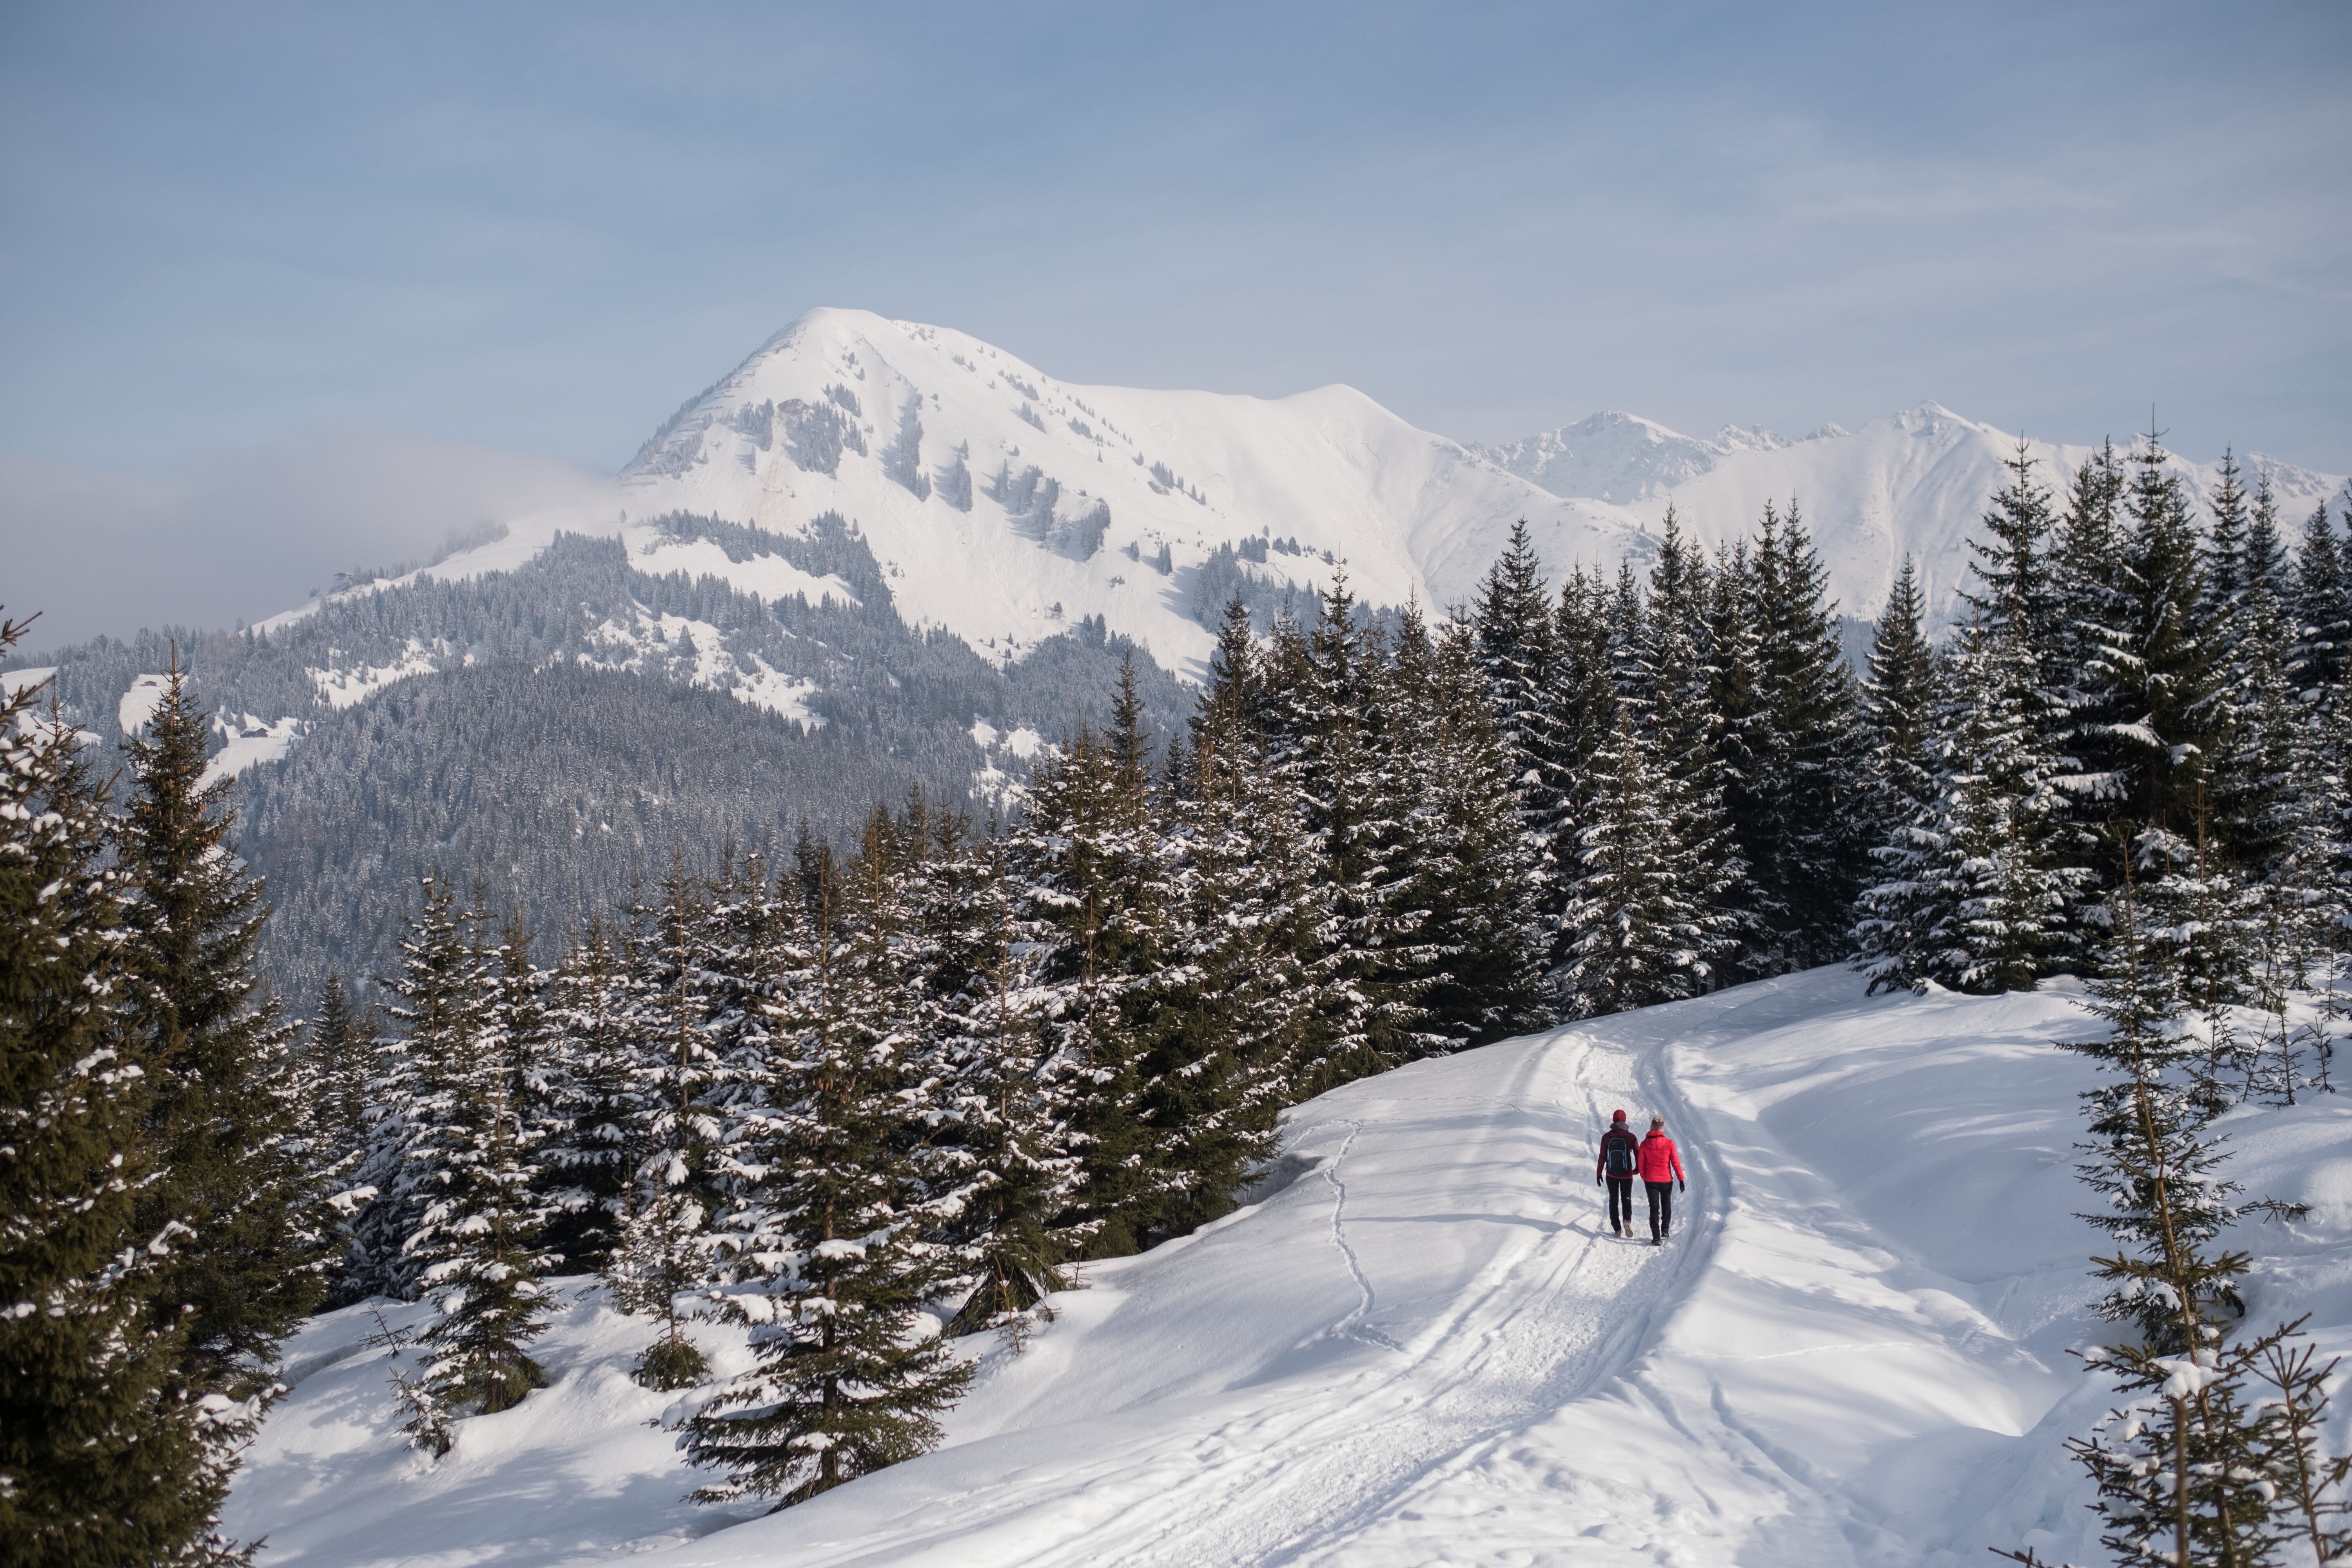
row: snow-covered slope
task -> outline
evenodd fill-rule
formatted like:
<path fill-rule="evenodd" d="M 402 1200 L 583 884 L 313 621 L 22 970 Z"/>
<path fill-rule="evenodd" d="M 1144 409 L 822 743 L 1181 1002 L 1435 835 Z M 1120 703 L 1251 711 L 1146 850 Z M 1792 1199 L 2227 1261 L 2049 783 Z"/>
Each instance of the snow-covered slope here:
<path fill-rule="evenodd" d="M 1854 975 L 1830 969 L 1483 1049 L 1349 1086 L 1292 1113 L 1278 1187 L 1218 1226 L 1138 1258 L 1095 1266 L 1020 1355 L 992 1345 L 941 1450 L 770 1518 L 680 1502 L 694 1479 L 650 1421 L 665 1404 L 624 1375 L 650 1329 L 613 1314 L 583 1283 L 545 1344 L 553 1384 L 509 1414 L 467 1422 L 453 1453 L 431 1464 L 401 1447 L 375 1321 L 363 1308 L 321 1319 L 294 1348 L 295 1393 L 268 1424 L 230 1501 L 231 1528 L 272 1538 L 263 1564 L 583 1563 L 625 1555 L 667 1564 L 1547 1564 L 1777 1568 L 1981 1563 L 1986 1544 L 2039 1544 L 2052 1561 L 2088 1554 L 2080 1488 L 2058 1445 L 2104 1409 L 2105 1394 L 2063 1352 L 2090 1337 L 2084 1195 L 2072 1175 L 2082 1064 L 2046 1044 L 2088 1026 L 2069 984 L 2020 997 L 1863 997 Z M 2352 1107 L 2233 1112 L 2237 1176 L 2252 1191 L 2314 1205 L 2296 1227 L 2246 1226 L 2256 1319 L 2311 1310 L 2330 1350 L 2352 1343 Z M 1614 1107 L 1664 1113 L 1692 1170 L 1683 1227 L 1662 1251 L 1608 1236 L 1591 1174 L 1595 1141 Z M 723 1365 L 741 1356 L 731 1336 L 702 1330 Z"/>

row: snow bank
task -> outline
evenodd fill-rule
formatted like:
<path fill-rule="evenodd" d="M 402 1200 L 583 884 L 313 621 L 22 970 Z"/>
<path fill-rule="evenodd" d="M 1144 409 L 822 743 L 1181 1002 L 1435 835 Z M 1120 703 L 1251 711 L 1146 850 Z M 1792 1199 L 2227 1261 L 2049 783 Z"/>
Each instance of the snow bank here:
<path fill-rule="evenodd" d="M 1986 1544 L 2041 1544 L 2053 1558 L 2088 1551 L 2079 1488 L 2058 1446 L 2105 1404 L 2064 1351 L 2090 1338 L 2084 1193 L 2071 1173 L 2084 1065 L 2046 1042 L 2090 1028 L 2071 985 L 2009 998 L 1863 997 L 1855 976 L 1831 969 L 1502 1045 L 1349 1086 L 1293 1112 L 1283 1156 L 1254 1206 L 1145 1257 L 1093 1266 L 1022 1354 L 980 1341 L 981 1373 L 941 1450 L 771 1518 L 696 1509 L 677 1500 L 696 1481 L 650 1421 L 664 1402 L 625 1380 L 651 1326 L 613 1314 L 583 1283 L 545 1344 L 553 1384 L 511 1413 L 464 1424 L 457 1448 L 436 1466 L 402 1448 L 373 1321 L 362 1310 L 321 1318 L 294 1348 L 301 1384 L 267 1426 L 231 1500 L 231 1528 L 272 1536 L 263 1563 L 551 1563 L 648 1552 L 672 1564 L 1487 1563 L 1830 1565 L 1979 1563 Z M 2233 1112 L 2234 1173 L 2252 1191 L 2314 1204 L 2304 1224 L 2247 1226 L 2258 1319 L 2313 1310 L 2327 1345 L 2352 1344 L 2352 1106 Z M 1608 1236 L 1591 1172 L 1597 1138 L 1615 1107 L 1665 1114 L 1693 1174 L 1680 1234 L 1659 1251 Z M 702 1331 L 722 1363 L 742 1353 L 728 1335 Z"/>

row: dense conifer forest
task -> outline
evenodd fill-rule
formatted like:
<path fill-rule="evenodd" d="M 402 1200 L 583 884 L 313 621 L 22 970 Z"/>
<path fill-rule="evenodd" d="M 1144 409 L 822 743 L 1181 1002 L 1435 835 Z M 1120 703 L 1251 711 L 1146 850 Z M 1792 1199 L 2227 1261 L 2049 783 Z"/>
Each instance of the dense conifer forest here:
<path fill-rule="evenodd" d="M 0 1434 L 0 1530 L 45 1563 L 98 1561 L 62 1543 L 100 1519 L 115 1561 L 234 1561 L 211 1527 L 239 1438 L 271 1399 L 278 1342 L 318 1303 L 433 1296 L 444 1308 L 400 1389 L 418 1447 L 446 1452 L 454 1423 L 527 1397 L 553 1276 L 600 1274 L 623 1305 L 666 1323 L 637 1375 L 686 1394 L 673 1417 L 713 1497 L 794 1502 L 927 1449 L 969 1373 L 949 1337 L 1026 1334 L 1073 1263 L 1144 1249 L 1230 1212 L 1272 1158 L 1283 1110 L 1344 1081 L 1532 1030 L 1827 963 L 1854 963 L 1856 986 L 2003 992 L 2061 972 L 2091 974 L 2118 1074 L 2110 1119 L 2122 1244 L 2147 1238 L 2146 1160 L 2194 1170 L 2201 1128 L 2239 1099 L 2289 1100 L 2329 1083 L 2326 1047 L 2286 1028 L 2286 993 L 2334 970 L 2347 921 L 2352 550 L 2326 507 L 2294 523 L 2233 481 L 2194 516 L 2153 437 L 2053 483 L 2021 454 L 1989 509 L 1961 622 L 1937 643 L 1906 568 L 1855 673 L 1799 508 L 1768 509 L 1745 543 L 1704 558 L 1668 522 L 1654 561 L 1548 582 L 1524 531 L 1458 611 L 1368 615 L 1341 583 L 1261 626 L 1236 599 L 1189 720 L 1157 726 L 1131 660 L 1094 726 L 1076 729 L 984 820 L 919 780 L 871 807 L 858 831 L 656 864 L 572 925 L 549 926 L 462 859 L 417 878 L 394 974 L 329 973 L 299 1029 L 261 986 L 262 884 L 231 856 L 226 787 L 200 789 L 206 716 L 177 679 L 128 752 L 125 789 L 34 689 L 11 698 L 0 876 L 8 960 L 0 1350 L 12 1372 Z M 2117 1265 L 2110 1317 L 2147 1321 L 2150 1361 L 2219 1342 L 2193 1303 L 2227 1290 L 2227 1258 L 2188 1281 L 2173 1254 Z M 684 1326 L 705 1315 L 749 1325 L 757 1370 L 715 1381 Z M 2274 1008 L 2275 1035 L 2237 1033 L 2230 1007 Z"/>

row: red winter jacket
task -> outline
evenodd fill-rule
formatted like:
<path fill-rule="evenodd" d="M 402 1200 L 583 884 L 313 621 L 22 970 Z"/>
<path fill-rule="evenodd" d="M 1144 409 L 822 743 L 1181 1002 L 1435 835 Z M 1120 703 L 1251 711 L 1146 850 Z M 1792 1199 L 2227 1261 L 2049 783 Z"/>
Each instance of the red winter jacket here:
<path fill-rule="evenodd" d="M 1646 1183 L 1659 1183 L 1682 1179 L 1684 1174 L 1675 1143 L 1662 1130 L 1652 1130 L 1642 1140 L 1639 1155 L 1640 1174 Z"/>
<path fill-rule="evenodd" d="M 1634 1135 L 1622 1123 L 1616 1123 L 1603 1137 L 1596 1167 L 1596 1178 L 1605 1178 L 1608 1174 L 1609 1155 L 1612 1145 L 1622 1142 L 1633 1158 L 1633 1169 L 1625 1178 L 1630 1180 L 1639 1171 L 1639 1144 Z"/>

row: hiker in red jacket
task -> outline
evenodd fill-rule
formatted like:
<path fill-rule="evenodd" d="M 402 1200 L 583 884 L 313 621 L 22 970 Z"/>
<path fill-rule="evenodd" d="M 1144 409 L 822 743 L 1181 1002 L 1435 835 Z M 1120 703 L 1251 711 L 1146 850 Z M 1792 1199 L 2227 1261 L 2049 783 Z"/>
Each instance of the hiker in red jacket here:
<path fill-rule="evenodd" d="M 1673 1193 L 1685 1180 L 1675 1142 L 1664 1134 L 1663 1116 L 1653 1116 L 1648 1134 L 1640 1142 L 1637 1164 L 1646 1190 L 1654 1246 L 1661 1246 L 1671 1226 Z"/>
<path fill-rule="evenodd" d="M 1633 1220 L 1633 1184 L 1639 1169 L 1639 1142 L 1630 1130 L 1624 1110 L 1615 1110 L 1612 1125 L 1601 1140 L 1595 1179 L 1606 1184 L 1609 1215 L 1613 1233 L 1621 1237 L 1628 1236 Z"/>

